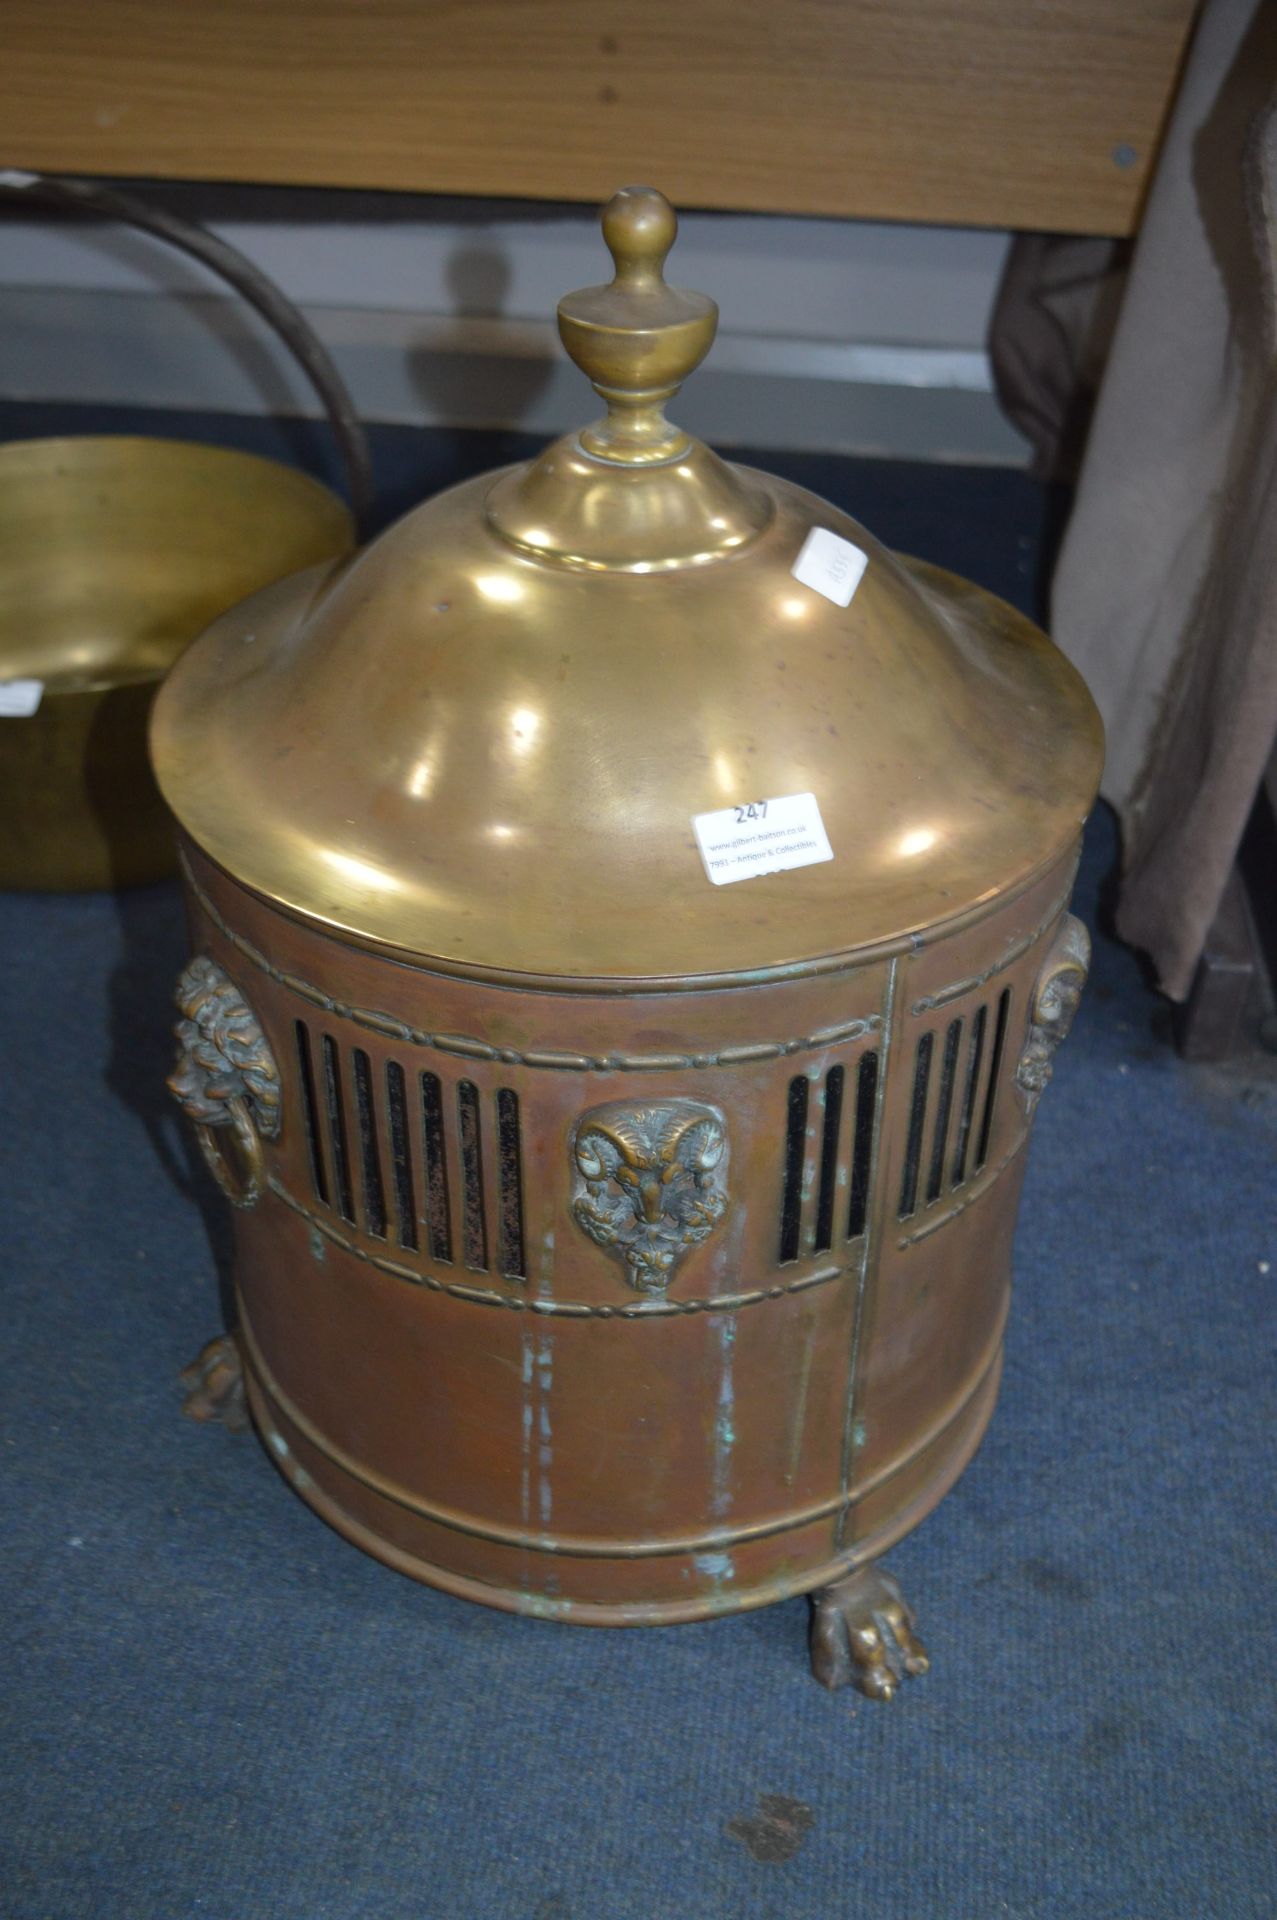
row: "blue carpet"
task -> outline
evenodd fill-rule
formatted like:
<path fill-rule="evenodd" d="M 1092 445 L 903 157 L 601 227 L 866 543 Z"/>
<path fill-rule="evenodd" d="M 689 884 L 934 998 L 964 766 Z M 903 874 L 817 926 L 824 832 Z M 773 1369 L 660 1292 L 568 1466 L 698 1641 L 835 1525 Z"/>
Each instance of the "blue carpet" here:
<path fill-rule="evenodd" d="M 342 1542 L 289 1493 L 256 1442 L 179 1418 L 175 1374 L 220 1323 L 218 1260 L 226 1224 L 163 1093 L 171 985 L 185 951 L 179 897 L 167 886 L 119 897 L 0 897 L 1 1189 L 5 1230 L 2 1597 L 9 1649 L 0 1698 L 0 1911 L 7 1920 L 186 1920 L 890 1920 L 1271 1915 L 1276 1909 L 1277 1719 L 1273 1498 L 1277 1412 L 1277 1087 L 1186 1068 L 1156 1031 L 1162 1015 L 1129 954 L 1100 937 L 1089 994 L 1039 1114 L 1027 1187 L 1002 1402 L 985 1446 L 951 1497 L 889 1561 L 917 1607 L 934 1668 L 888 1708 L 819 1690 L 806 1672 L 804 1601 L 725 1621 L 646 1632 L 590 1632 L 487 1612 L 398 1578 Z M 786 1859 L 756 1859 L 759 1804 L 768 1795 L 803 1803 Z M 1112 821 L 1099 815 L 1089 834 L 1080 898 L 1088 920 L 1113 853 Z"/>

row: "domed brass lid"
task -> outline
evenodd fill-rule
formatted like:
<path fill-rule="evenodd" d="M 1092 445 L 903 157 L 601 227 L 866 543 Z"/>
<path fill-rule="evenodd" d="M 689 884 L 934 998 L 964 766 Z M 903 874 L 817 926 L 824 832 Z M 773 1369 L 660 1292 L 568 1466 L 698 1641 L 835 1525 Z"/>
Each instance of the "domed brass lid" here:
<path fill-rule="evenodd" d="M 660 194 L 629 188 L 603 214 L 615 278 L 562 301 L 558 323 L 567 348 L 608 404 L 601 423 L 555 442 L 535 462 L 456 487 L 416 509 L 351 562 L 270 588 L 216 624 L 184 655 L 158 699 L 152 743 L 160 784 L 179 821 L 214 861 L 279 906 L 368 943 L 483 976 L 645 984 L 793 970 L 953 919 L 1025 881 L 1071 844 L 1094 797 L 1102 758 L 1099 720 L 1080 678 L 1042 633 L 1003 603 L 939 571 L 895 558 L 849 517 L 797 486 L 726 463 L 664 419 L 664 404 L 710 348 L 717 316 L 711 300 L 667 287 L 662 269 L 676 223 Z M 812 794 L 833 858 L 713 885 L 692 823 L 698 815 Z M 847 605 L 794 570 L 814 528 L 858 548 L 868 563 Z"/>

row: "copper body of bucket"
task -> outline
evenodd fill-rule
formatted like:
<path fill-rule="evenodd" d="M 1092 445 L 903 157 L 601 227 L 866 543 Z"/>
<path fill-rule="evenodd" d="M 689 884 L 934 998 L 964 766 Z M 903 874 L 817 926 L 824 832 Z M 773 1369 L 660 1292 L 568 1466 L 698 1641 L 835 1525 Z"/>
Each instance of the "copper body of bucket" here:
<path fill-rule="evenodd" d="M 1015 897 L 941 939 L 773 985 L 653 996 L 523 994 L 397 965 L 304 931 L 252 898 L 191 850 L 192 940 L 251 1004 L 280 1079 L 277 1135 L 264 1143 L 260 1198 L 235 1214 L 240 1333 L 252 1410 L 279 1466 L 299 1493 L 349 1538 L 404 1572 L 489 1604 L 601 1625 L 684 1620 L 755 1605 L 824 1584 L 883 1551 L 935 1505 L 973 1453 L 994 1406 L 1011 1278 L 1010 1252 L 1035 1091 L 1035 1005 L 1065 929 L 1073 850 Z M 726 1202 L 714 1232 L 682 1252 L 667 1290 L 641 1293 L 623 1259 L 582 1230 L 581 1123 L 603 1110 L 649 1141 L 688 1111 L 712 1114 L 727 1143 L 710 1188 Z M 235 1142 L 214 1136 L 230 1192 L 245 1197 Z"/>

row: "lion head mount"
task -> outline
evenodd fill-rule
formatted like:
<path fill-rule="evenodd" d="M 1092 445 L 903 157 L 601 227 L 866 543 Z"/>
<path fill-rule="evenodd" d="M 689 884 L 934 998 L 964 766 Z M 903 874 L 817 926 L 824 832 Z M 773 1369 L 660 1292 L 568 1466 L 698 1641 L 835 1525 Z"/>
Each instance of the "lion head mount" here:
<path fill-rule="evenodd" d="M 575 1220 L 589 1237 L 623 1261 L 627 1281 L 638 1293 L 663 1295 L 681 1256 L 710 1235 L 728 1207 L 726 1187 L 727 1136 L 723 1116 L 713 1107 L 693 1100 L 674 1099 L 668 1101 L 607 1103 L 586 1113 L 577 1126 L 571 1149 L 580 1184 L 573 1208 Z"/>
<path fill-rule="evenodd" d="M 189 963 L 179 980 L 176 998 L 182 1017 L 174 1030 L 181 1050 L 167 1085 L 191 1120 L 202 1127 L 234 1125 L 237 1110 L 251 1118 L 261 1136 L 274 1139 L 280 1129 L 280 1086 L 278 1070 L 257 1019 L 225 972 L 208 956 L 198 956 Z"/>

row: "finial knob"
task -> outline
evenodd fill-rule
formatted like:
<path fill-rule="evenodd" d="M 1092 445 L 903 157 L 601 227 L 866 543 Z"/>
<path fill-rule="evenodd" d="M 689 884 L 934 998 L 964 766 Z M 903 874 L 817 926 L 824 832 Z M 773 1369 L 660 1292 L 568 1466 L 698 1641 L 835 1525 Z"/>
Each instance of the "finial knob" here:
<path fill-rule="evenodd" d="M 615 264 L 615 284 L 638 288 L 663 281 L 664 264 L 677 236 L 677 218 L 671 205 L 659 191 L 645 187 L 622 187 L 604 207 L 601 218 L 603 237 Z"/>
<path fill-rule="evenodd" d="M 595 455 L 630 465 L 676 457 L 688 444 L 687 437 L 664 420 L 663 405 L 707 354 L 717 326 L 717 305 L 705 295 L 669 287 L 663 277 L 664 263 L 677 235 L 675 210 L 660 193 L 648 187 L 627 187 L 615 194 L 602 213 L 602 231 L 616 268 L 612 282 L 567 295 L 558 306 L 559 329 L 567 352 L 609 404 L 609 418 L 581 434 L 582 444 Z"/>

